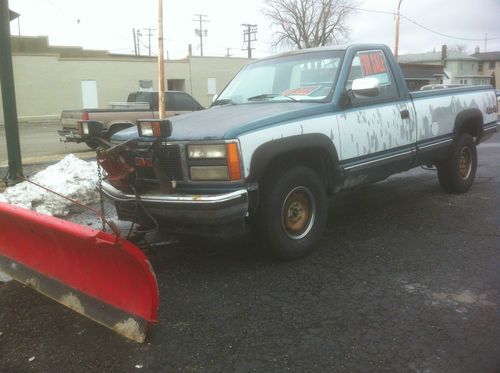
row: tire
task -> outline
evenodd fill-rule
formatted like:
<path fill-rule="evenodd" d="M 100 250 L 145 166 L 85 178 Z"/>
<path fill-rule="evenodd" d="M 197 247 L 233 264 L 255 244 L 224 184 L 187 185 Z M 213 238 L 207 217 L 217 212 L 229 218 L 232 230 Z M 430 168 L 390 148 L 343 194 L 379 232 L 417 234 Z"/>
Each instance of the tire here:
<path fill-rule="evenodd" d="M 477 167 L 477 151 L 475 142 L 473 138 L 470 134 L 465 133 L 460 135 L 454 144 L 452 152 L 449 158 L 437 164 L 438 178 L 440 184 L 445 192 L 454 194 L 463 193 L 469 190 L 475 178 Z"/>
<path fill-rule="evenodd" d="M 94 139 L 89 139 L 85 141 L 85 144 L 90 148 L 95 150 L 100 144 L 98 140 Z"/>
<path fill-rule="evenodd" d="M 307 255 L 316 249 L 319 244 L 327 219 L 327 198 L 324 184 L 318 174 L 309 167 L 295 166 L 265 180 L 262 188 L 261 199 L 256 217 L 257 233 L 272 254 L 279 259 L 288 260 L 296 259 Z"/>

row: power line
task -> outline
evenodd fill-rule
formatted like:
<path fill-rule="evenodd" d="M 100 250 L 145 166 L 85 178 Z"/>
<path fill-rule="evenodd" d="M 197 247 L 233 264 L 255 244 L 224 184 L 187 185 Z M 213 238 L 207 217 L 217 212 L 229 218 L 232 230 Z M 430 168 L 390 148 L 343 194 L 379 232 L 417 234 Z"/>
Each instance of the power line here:
<path fill-rule="evenodd" d="M 473 41 L 484 41 L 484 38 L 467 38 L 445 34 L 435 30 L 429 28 L 423 25 L 409 17 L 400 14 L 400 17 L 405 19 L 419 27 L 428 31 L 448 38 L 460 40 Z M 374 9 L 370 9 L 354 7 L 347 7 L 347 8 L 355 10 L 374 13 L 385 14 L 395 16 L 397 15 L 396 12 L 376 10 Z M 495 37 L 487 39 L 492 40 L 500 39 L 500 37 Z"/>
<path fill-rule="evenodd" d="M 403 15 L 401 15 L 401 18 L 403 18 L 416 25 L 430 32 L 449 38 L 461 40 L 472 41 L 482 41 L 485 39 L 483 38 L 478 39 L 474 38 L 467 38 L 448 35 L 431 29 L 415 21 L 410 18 Z M 488 38 L 488 39 L 493 40 L 500 39 L 500 37 L 496 37 L 492 38 Z"/>

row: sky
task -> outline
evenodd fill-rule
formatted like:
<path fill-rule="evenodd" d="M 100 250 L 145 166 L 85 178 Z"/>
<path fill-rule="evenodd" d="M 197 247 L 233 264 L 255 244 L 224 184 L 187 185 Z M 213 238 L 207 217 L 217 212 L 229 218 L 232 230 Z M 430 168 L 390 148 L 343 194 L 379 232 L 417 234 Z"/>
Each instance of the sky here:
<path fill-rule="evenodd" d="M 157 28 L 157 0 L 9 0 L 10 8 L 20 14 L 20 35 L 32 36 L 47 35 L 51 45 L 81 46 L 87 49 L 102 49 L 117 53 L 134 53 L 133 29 Z M 242 28 L 243 23 L 258 24 L 258 30 L 254 56 L 261 57 L 286 50 L 290 47 L 273 47 L 273 29 L 263 13 L 265 0 L 164 0 L 164 26 L 165 48 L 170 58 L 184 58 L 187 54 L 188 44 L 192 44 L 194 55 L 200 55 L 199 40 L 194 30 L 199 27 L 193 14 L 204 14 L 209 22 L 203 24 L 209 34 L 204 40 L 204 54 L 215 56 L 231 55 L 244 58 Z M 487 51 L 500 51 L 500 0 L 402 0 L 401 14 L 399 54 L 440 50 L 441 45 L 466 45 L 469 53 L 473 53 L 476 46 L 484 51 L 487 34 Z M 351 31 L 345 42 L 364 42 L 388 44 L 393 49 L 395 22 L 393 14 L 399 0 L 358 0 L 357 9 L 349 16 L 348 23 Z M 148 54 L 148 30 L 140 30 L 143 35 L 140 39 L 142 54 Z M 11 33 L 17 35 L 19 31 L 17 20 L 11 23 Z M 156 33 L 152 38 L 152 51 L 156 53 Z M 415 23 L 433 31 L 426 30 Z"/>

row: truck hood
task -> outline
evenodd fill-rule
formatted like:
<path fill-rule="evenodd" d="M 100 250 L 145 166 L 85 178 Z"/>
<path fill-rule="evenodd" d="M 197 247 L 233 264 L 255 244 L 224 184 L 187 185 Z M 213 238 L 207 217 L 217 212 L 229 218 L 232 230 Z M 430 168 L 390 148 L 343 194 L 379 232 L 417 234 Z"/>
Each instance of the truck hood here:
<path fill-rule="evenodd" d="M 267 103 L 258 103 L 218 106 L 204 110 L 168 118 L 172 123 L 172 134 L 168 140 L 173 141 L 208 140 L 215 140 L 236 138 L 240 134 L 248 132 L 280 122 L 332 112 L 333 108 L 331 103 L 285 102 L 269 102 Z M 131 138 L 137 137 L 137 129 L 133 127 L 119 132 L 112 137 L 112 141 L 125 141 Z M 143 138 L 145 142 L 152 141 L 152 138 Z"/>

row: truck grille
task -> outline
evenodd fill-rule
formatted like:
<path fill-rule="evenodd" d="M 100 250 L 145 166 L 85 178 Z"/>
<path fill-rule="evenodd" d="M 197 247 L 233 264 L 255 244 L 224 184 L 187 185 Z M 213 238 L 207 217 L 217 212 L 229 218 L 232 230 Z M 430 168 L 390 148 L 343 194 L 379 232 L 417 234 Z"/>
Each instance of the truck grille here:
<path fill-rule="evenodd" d="M 183 180 L 183 175 L 181 161 L 181 153 L 179 145 L 169 145 L 165 146 L 162 146 L 158 148 L 157 152 L 159 168 L 166 171 L 167 174 L 172 180 L 181 181 Z M 143 168 L 137 167 L 137 178 L 146 181 L 155 181 L 156 177 L 154 172 L 152 168 Z"/>
<path fill-rule="evenodd" d="M 158 151 L 159 165 L 161 169 L 165 169 L 167 171 L 167 175 L 173 180 L 182 180 L 183 178 L 181 162 L 181 156 L 180 147 L 177 145 L 168 145 L 165 147 L 160 147 Z"/>

